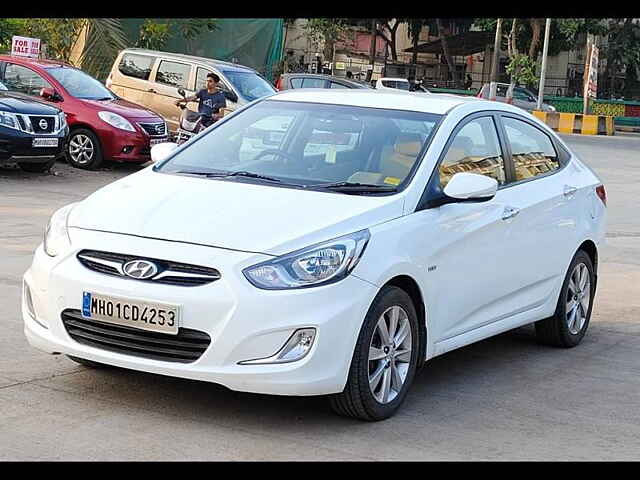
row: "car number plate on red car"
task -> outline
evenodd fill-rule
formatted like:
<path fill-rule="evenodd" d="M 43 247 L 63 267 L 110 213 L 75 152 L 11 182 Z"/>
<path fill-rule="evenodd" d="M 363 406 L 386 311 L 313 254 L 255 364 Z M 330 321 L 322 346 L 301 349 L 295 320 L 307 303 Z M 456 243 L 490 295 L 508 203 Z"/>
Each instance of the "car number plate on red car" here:
<path fill-rule="evenodd" d="M 168 141 L 167 137 L 162 137 L 164 138 L 158 138 L 150 139 L 150 146 L 153 146 L 157 144 L 164 143 Z"/>
<path fill-rule="evenodd" d="M 146 330 L 177 335 L 180 322 L 180 305 L 162 303 L 96 294 L 91 292 L 83 291 L 82 316 L 86 318 Z"/>

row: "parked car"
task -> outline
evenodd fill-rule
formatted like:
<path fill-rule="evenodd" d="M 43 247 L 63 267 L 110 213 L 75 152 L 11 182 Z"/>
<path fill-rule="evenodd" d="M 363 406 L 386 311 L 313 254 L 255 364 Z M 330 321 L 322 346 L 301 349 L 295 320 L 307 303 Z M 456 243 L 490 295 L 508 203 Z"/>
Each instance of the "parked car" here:
<path fill-rule="evenodd" d="M 64 113 L 59 109 L 31 99 L 27 96 L 9 92 L 7 87 L 0 81 L 0 164 L 7 163 L 17 163 L 20 168 L 29 172 L 44 172 L 50 169 L 58 158 L 64 154 L 65 142 L 69 132 Z"/>
<path fill-rule="evenodd" d="M 411 84 L 407 79 L 403 78 L 390 78 L 384 77 L 380 78 L 376 81 L 375 88 L 379 90 L 394 89 L 406 91 L 408 92 L 411 91 Z"/>
<path fill-rule="evenodd" d="M 130 48 L 120 52 L 113 65 L 106 82 L 107 86 L 122 97 L 145 106 L 159 113 L 166 119 L 171 131 L 177 131 L 179 124 L 180 111 L 175 106 L 175 101 L 181 99 L 177 89 L 184 88 L 187 98 L 206 86 L 206 74 L 215 72 L 220 78 L 219 86 L 227 98 L 227 110 L 232 111 L 257 99 L 275 93 L 276 89 L 253 69 L 237 64 L 201 57 L 158 51 Z M 187 105 L 192 110 L 197 110 L 197 103 Z"/>
<path fill-rule="evenodd" d="M 512 104 L 527 111 L 532 111 L 537 110 L 537 106 L 538 96 L 525 87 L 517 86 L 514 88 Z M 498 83 L 496 93 L 496 101 L 506 102 L 506 94 L 510 84 Z M 484 84 L 477 95 L 478 98 L 489 99 L 490 88 L 490 84 Z M 552 112 L 556 111 L 555 107 L 546 103 L 542 103 L 542 111 Z"/>
<path fill-rule="evenodd" d="M 66 154 L 69 163 L 74 167 L 92 169 L 99 167 L 105 159 L 117 161 L 141 164 L 150 161 L 150 146 L 167 140 L 166 122 L 157 114 L 136 104 L 123 99 L 114 94 L 98 81 L 82 71 L 62 62 L 0 55 L 0 79 L 10 91 L 17 92 L 44 100 L 65 112 L 70 131 Z"/>
<path fill-rule="evenodd" d="M 299 88 L 316 88 L 339 89 L 370 89 L 372 88 L 368 83 L 342 77 L 321 74 L 299 73 L 283 73 L 279 78 L 276 87 L 279 90 L 283 90 Z"/>
<path fill-rule="evenodd" d="M 84 365 L 107 365 L 219 383 L 233 390 L 280 395 L 327 395 L 337 413 L 374 421 L 391 416 L 400 407 L 420 366 L 440 354 L 533 322 L 540 341 L 561 347 L 578 346 L 587 331 L 597 282 L 599 249 L 605 237 L 606 193 L 600 180 L 547 125 L 512 105 L 458 96 L 423 96 L 389 92 L 292 89 L 252 103 L 238 115 L 229 115 L 183 145 L 165 144 L 154 146 L 155 165 L 101 188 L 82 201 L 68 205 L 54 213 L 24 279 L 22 311 L 28 342 L 41 350 L 66 354 Z M 250 155 L 242 146 L 257 137 Z"/>

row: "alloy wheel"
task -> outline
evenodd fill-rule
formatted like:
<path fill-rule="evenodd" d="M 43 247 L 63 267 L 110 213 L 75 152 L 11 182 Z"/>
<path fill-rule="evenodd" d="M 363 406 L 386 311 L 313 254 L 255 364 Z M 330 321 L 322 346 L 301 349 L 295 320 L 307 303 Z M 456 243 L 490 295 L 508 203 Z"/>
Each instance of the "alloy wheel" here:
<path fill-rule="evenodd" d="M 75 163 L 83 165 L 89 163 L 94 157 L 95 146 L 89 137 L 83 134 L 79 134 L 74 136 L 73 136 L 69 143 L 69 154 Z"/>
<path fill-rule="evenodd" d="M 587 266 L 583 263 L 579 263 L 574 269 L 570 277 L 567 293 L 566 306 L 566 320 L 568 329 L 570 333 L 575 335 L 579 333 L 585 324 L 589 307 L 591 291 L 590 288 L 590 275 Z"/>
<path fill-rule="evenodd" d="M 377 323 L 371 339 L 369 350 L 369 384 L 370 390 L 374 397 L 379 403 L 386 404 L 394 400 L 401 391 L 406 379 L 411 360 L 412 340 L 411 327 L 407 314 L 404 309 L 399 306 L 392 306 L 383 312 Z"/>

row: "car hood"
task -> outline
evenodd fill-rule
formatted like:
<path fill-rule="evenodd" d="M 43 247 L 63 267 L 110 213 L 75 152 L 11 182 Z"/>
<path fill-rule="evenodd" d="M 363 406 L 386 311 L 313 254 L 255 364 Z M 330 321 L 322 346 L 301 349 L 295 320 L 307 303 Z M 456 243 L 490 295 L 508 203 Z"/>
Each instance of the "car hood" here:
<path fill-rule="evenodd" d="M 278 255 L 379 224 L 402 215 L 403 201 L 400 195 L 384 196 L 366 196 L 304 190 L 236 180 L 223 180 L 158 173 L 149 168 L 108 185 L 88 197 L 74 208 L 69 217 L 69 226 L 79 228 L 191 243 L 255 253 Z"/>
<path fill-rule="evenodd" d="M 45 103 L 34 100 L 30 97 L 24 96 L 14 93 L 9 93 L 4 91 L 0 93 L 0 111 L 38 115 L 54 115 L 61 111 L 60 110 Z"/>
<path fill-rule="evenodd" d="M 153 119 L 157 121 L 163 121 L 161 117 L 152 111 L 134 103 L 120 98 L 118 98 L 111 100 L 94 100 L 82 99 L 83 103 L 96 109 L 96 111 L 109 111 L 120 115 L 128 119 Z"/>

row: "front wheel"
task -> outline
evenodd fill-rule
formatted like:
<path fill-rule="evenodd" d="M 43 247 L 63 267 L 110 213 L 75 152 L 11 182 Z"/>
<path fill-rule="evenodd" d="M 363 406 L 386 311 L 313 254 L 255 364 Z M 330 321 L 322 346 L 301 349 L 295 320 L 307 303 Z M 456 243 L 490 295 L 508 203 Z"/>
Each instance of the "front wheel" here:
<path fill-rule="evenodd" d="M 567 272 L 559 298 L 554 316 L 535 323 L 536 335 L 541 343 L 559 347 L 569 348 L 578 345 L 584 336 L 589 324 L 595 291 L 595 279 L 593 265 L 590 257 L 581 249 L 575 255 Z"/>
<path fill-rule="evenodd" d="M 418 362 L 419 342 L 418 320 L 415 307 L 410 297 L 401 289 L 391 285 L 383 288 L 374 300 L 366 316 L 356 344 L 346 385 L 342 393 L 333 395 L 329 398 L 331 406 L 336 413 L 368 421 L 382 420 L 395 414 L 402 403 L 413 380 Z"/>
<path fill-rule="evenodd" d="M 98 168 L 103 163 L 103 156 L 100 143 L 96 135 L 91 131 L 87 129 L 80 129 L 72 131 L 67 146 L 67 157 L 70 164 L 77 168 L 94 170 Z"/>

